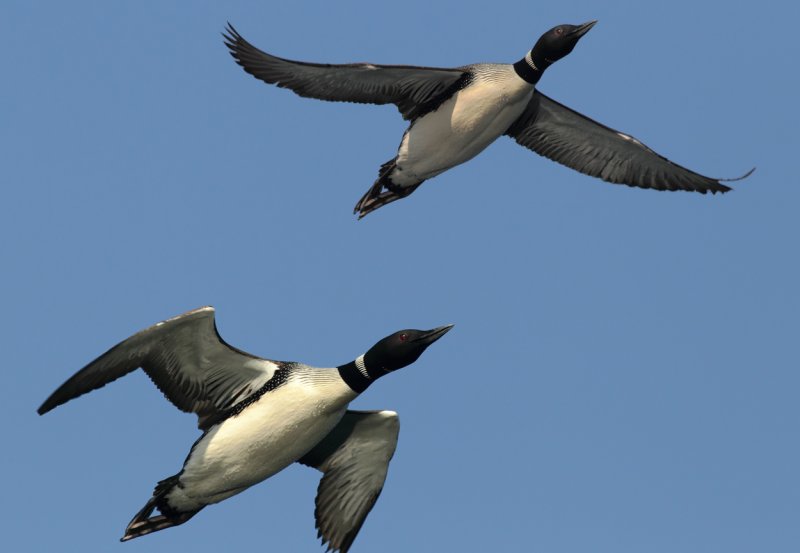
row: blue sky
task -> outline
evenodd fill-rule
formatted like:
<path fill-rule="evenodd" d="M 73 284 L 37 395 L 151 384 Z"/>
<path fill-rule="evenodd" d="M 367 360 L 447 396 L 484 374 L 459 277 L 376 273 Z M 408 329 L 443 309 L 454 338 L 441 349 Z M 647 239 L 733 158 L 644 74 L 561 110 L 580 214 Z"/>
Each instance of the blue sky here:
<path fill-rule="evenodd" d="M 297 465 L 232 500 L 209 508 L 183 526 L 122 545 L 116 542 L 157 481 L 178 471 L 197 434 L 194 417 L 176 411 L 140 372 L 39 418 L 34 409 L 68 376 L 121 339 L 150 324 L 201 305 L 215 305 L 220 333 L 232 344 L 263 357 L 329 366 L 347 362 L 394 329 L 457 324 L 413 366 L 379 381 L 352 405 L 356 408 L 397 410 L 403 426 L 384 492 L 351 551 L 736 552 L 800 550 L 798 314 L 798 144 L 796 3 L 668 2 L 427 2 L 192 2 L 5 2 L 0 8 L 2 199 L 0 206 L 5 372 L 3 542 L 9 551 L 214 551 L 240 549 L 319 551 L 312 515 L 318 473 Z M 395 152 L 405 125 L 394 108 L 316 102 L 258 83 L 232 62 L 219 35 L 228 19 L 257 47 L 298 60 L 455 66 L 478 61 L 516 62 L 551 25 L 600 19 L 571 55 L 547 71 L 540 90 L 588 116 L 636 136 L 661 153 L 706 175 L 734 177 L 757 165 L 757 171 L 724 197 L 645 191 L 610 185 L 563 168 L 503 139 L 472 161 L 426 183 L 413 196 L 357 221 L 350 210 Z"/>

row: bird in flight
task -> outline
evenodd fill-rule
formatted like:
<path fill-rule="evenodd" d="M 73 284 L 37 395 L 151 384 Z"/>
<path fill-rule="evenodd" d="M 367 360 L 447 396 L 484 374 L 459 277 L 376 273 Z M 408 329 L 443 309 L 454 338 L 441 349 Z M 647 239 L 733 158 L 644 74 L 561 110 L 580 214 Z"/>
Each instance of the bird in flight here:
<path fill-rule="evenodd" d="M 381 207 L 411 194 L 425 181 L 471 159 L 502 135 L 508 136 L 524 147 L 575 170 L 608 182 L 643 188 L 717 193 L 731 190 L 721 182 L 746 178 L 753 170 L 736 179 L 717 179 L 704 176 L 676 164 L 652 150 L 634 137 L 601 124 L 561 104 L 538 91 L 536 85 L 548 67 L 569 54 L 580 40 L 597 22 L 590 21 L 580 25 L 561 24 L 545 32 L 523 58 L 512 64 L 479 63 L 455 68 L 442 68 L 364 63 L 330 64 L 294 61 L 269 54 L 248 43 L 229 23 L 223 36 L 232 56 L 245 71 L 266 83 L 289 89 L 301 96 L 323 100 L 375 104 L 395 104 L 404 118 L 411 122 L 402 137 L 396 156 L 382 165 L 376 181 L 353 209 L 360 218 Z"/>
<path fill-rule="evenodd" d="M 320 538 L 330 549 L 346 553 L 381 493 L 399 433 L 398 415 L 391 411 L 350 411 L 347 406 L 377 378 L 414 363 L 424 350 L 450 330 L 452 324 L 427 331 L 401 330 L 382 339 L 354 361 L 332 368 L 315 368 L 302 363 L 274 361 L 254 356 L 225 343 L 217 332 L 213 307 L 203 307 L 154 325 L 119 343 L 68 379 L 37 409 L 40 415 L 81 395 L 101 387 L 141 367 L 163 394 L 180 410 L 197 414 L 202 436 L 194 442 L 179 473 L 158 482 L 151 498 L 130 522 L 121 541 L 125 541 L 185 523 L 206 506 L 223 501 L 268 478 L 295 462 L 316 468 L 323 473 L 317 493 L 315 515 Z"/>

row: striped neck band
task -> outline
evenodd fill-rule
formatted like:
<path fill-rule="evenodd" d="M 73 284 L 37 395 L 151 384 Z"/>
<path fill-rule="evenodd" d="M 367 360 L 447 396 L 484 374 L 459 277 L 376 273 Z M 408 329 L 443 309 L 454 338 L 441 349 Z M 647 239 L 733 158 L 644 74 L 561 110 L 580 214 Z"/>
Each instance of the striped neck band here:
<path fill-rule="evenodd" d="M 364 360 L 364 356 L 362 353 L 355 361 L 356 367 L 362 375 L 366 378 L 371 380 L 371 379 L 367 371 L 366 366 Z"/>
<path fill-rule="evenodd" d="M 533 69 L 537 71 L 539 71 L 539 70 L 536 66 L 532 58 L 532 50 L 526 54 L 524 60 L 525 58 L 526 63 Z"/>

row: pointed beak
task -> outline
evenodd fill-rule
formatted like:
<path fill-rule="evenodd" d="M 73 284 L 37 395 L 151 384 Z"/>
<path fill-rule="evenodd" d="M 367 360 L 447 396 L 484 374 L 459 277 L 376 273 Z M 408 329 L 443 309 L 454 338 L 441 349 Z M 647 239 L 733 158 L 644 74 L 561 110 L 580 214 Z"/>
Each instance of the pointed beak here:
<path fill-rule="evenodd" d="M 587 33 L 597 22 L 597 20 L 594 20 L 587 22 L 578 26 L 568 34 L 573 37 L 577 40 Z"/>
<path fill-rule="evenodd" d="M 454 325 L 450 323 L 449 325 L 441 326 L 425 332 L 418 338 L 414 341 L 428 346 L 436 341 L 449 331 Z"/>

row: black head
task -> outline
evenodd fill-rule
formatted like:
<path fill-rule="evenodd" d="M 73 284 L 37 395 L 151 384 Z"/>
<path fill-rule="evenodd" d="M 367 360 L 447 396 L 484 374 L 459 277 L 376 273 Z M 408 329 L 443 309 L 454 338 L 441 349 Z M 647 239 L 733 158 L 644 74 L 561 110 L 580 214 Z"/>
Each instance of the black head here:
<path fill-rule="evenodd" d="M 579 40 L 584 35 L 598 22 L 595 20 L 579 25 L 573 25 L 565 24 L 559 25 L 549 30 L 540 37 L 531 51 L 531 56 L 535 65 L 539 70 L 543 70 L 548 66 L 566 56 L 572 51 Z"/>
<path fill-rule="evenodd" d="M 414 363 L 429 346 L 440 338 L 451 329 L 454 325 L 448 325 L 425 331 L 411 329 L 398 331 L 384 338 L 378 342 L 364 354 L 363 360 L 367 371 L 373 379 Z"/>

